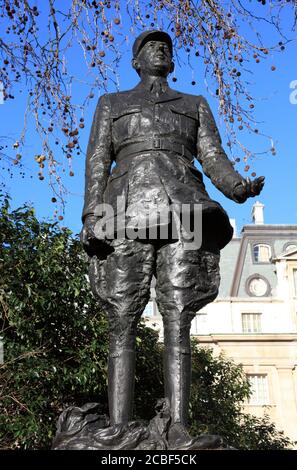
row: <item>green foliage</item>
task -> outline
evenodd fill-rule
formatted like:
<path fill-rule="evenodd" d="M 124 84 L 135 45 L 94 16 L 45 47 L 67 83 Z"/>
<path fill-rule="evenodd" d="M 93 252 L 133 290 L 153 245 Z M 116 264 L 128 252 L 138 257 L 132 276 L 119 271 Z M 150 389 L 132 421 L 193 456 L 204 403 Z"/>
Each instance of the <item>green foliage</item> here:
<path fill-rule="evenodd" d="M 69 229 L 60 230 L 57 224 L 37 221 L 32 208 L 26 206 L 9 213 L 9 201 L 6 197 L 1 209 L 1 250 L 0 261 L 1 265 L 0 298 L 3 317 L 3 328 L 5 360 L 2 376 L 2 404 L 4 411 L 2 419 L 5 430 L 3 445 L 8 446 L 29 448 L 48 445 L 54 431 L 54 423 L 62 408 L 62 404 L 82 403 L 88 394 L 90 402 L 95 398 L 104 404 L 106 391 L 107 326 L 105 318 L 101 315 L 89 290 L 86 276 L 86 263 L 78 241 L 71 238 Z"/>
<path fill-rule="evenodd" d="M 90 291 L 87 276 L 87 261 L 78 240 L 66 229 L 60 229 L 56 223 L 39 222 L 32 208 L 26 205 L 12 212 L 8 197 L 3 197 L 0 209 L 0 306 L 2 318 L 2 335 L 4 342 L 5 363 L 0 366 L 1 377 L 0 382 L 1 411 L 0 416 L 1 448 L 23 448 L 30 449 L 49 448 L 55 431 L 55 423 L 61 411 L 69 405 L 78 405 L 94 401 L 102 404 L 102 413 L 107 413 L 107 377 L 108 327 L 106 317 L 100 310 Z M 224 434 L 231 444 L 238 448 L 283 448 L 289 443 L 266 418 L 261 420 L 241 413 L 240 404 L 248 395 L 249 391 L 242 368 L 221 357 L 215 359 L 210 351 L 195 347 L 193 353 L 193 381 L 191 410 L 192 431 L 196 433 L 207 431 Z M 162 366 L 162 348 L 154 331 L 140 324 L 138 331 L 137 348 L 135 415 L 139 418 L 148 419 L 152 417 L 157 398 L 163 397 Z"/>

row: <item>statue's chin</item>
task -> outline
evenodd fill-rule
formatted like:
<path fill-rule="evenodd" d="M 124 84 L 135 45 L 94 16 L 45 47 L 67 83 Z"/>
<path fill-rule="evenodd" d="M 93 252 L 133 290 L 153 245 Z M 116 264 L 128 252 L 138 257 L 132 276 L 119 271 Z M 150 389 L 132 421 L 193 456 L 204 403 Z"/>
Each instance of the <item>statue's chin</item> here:
<path fill-rule="evenodd" d="M 153 63 L 155 64 L 151 67 L 147 68 L 142 72 L 140 70 L 140 75 L 143 76 L 150 76 L 148 75 L 155 76 L 159 76 L 166 77 L 169 75 L 170 71 L 170 70 L 167 64 L 165 64 L 160 61 L 159 63 Z"/>

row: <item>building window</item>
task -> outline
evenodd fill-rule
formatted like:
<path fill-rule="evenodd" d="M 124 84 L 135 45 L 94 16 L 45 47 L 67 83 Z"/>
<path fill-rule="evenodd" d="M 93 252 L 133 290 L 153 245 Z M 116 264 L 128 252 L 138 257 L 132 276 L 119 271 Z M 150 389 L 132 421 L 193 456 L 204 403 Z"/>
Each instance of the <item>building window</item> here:
<path fill-rule="evenodd" d="M 242 329 L 243 333 L 260 333 L 261 331 L 261 313 L 242 313 Z"/>
<path fill-rule="evenodd" d="M 294 293 L 296 297 L 297 295 L 297 269 L 293 269 L 293 275 L 294 289 Z"/>
<path fill-rule="evenodd" d="M 253 405 L 267 405 L 269 402 L 268 386 L 268 382 L 267 375 L 263 374 L 251 375 L 253 374 L 248 374 L 247 377 L 249 382 L 251 386 L 251 395 L 248 401 L 248 404 Z"/>
<path fill-rule="evenodd" d="M 192 328 L 191 333 L 194 334 L 200 335 L 201 334 L 208 334 L 209 332 L 208 321 L 206 312 L 197 312 L 195 319 L 195 323 L 193 320 L 192 324 Z"/>
<path fill-rule="evenodd" d="M 258 263 L 262 262 L 265 263 L 269 263 L 271 258 L 271 249 L 270 245 L 264 244 L 258 244 L 253 247 L 254 262 Z"/>

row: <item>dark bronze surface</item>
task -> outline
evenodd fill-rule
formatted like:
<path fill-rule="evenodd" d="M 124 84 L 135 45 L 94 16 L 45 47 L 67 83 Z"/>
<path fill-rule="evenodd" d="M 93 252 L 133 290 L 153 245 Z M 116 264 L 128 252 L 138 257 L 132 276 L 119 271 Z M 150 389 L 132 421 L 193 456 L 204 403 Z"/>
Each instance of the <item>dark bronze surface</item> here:
<path fill-rule="evenodd" d="M 143 33 L 136 39 L 133 50 L 133 66 L 141 78 L 140 82 L 133 90 L 103 95 L 99 100 L 93 122 L 87 153 L 85 203 L 83 211 L 84 226 L 81 237 L 85 250 L 90 256 L 90 278 L 92 289 L 108 316 L 110 328 L 110 344 L 108 368 L 109 421 L 96 414 L 96 426 L 91 425 L 94 405 L 68 410 L 61 416 L 54 448 L 222 448 L 222 440 L 217 436 L 190 437 L 186 430 L 191 378 L 190 325 L 197 311 L 216 298 L 219 286 L 219 252 L 231 239 L 232 231 L 227 214 L 218 202 L 211 200 L 205 189 L 201 172 L 194 165 L 194 157 L 198 159 L 204 173 L 225 196 L 239 203 L 260 193 L 264 183 L 264 177 L 252 181 L 245 179 L 236 171 L 223 150 L 219 133 L 207 101 L 201 96 L 190 95 L 171 89 L 167 82 L 167 75 L 173 70 L 171 41 L 168 35 L 156 31 Z M 160 421 L 160 412 L 149 425 L 132 422 L 134 380 L 136 327 L 150 295 L 150 286 L 153 274 L 156 278 L 156 299 L 164 324 L 164 344 L 165 414 Z M 137 226 L 142 218 L 161 208 L 167 208 L 172 204 L 189 204 L 191 209 L 196 204 L 202 204 L 203 239 L 201 249 L 185 250 L 182 232 L 173 240 L 146 239 L 97 239 L 95 234 L 96 212 L 99 203 L 109 203 L 117 216 L 117 199 L 120 195 L 125 197 L 125 208 L 133 207 L 129 214 L 129 222 Z M 151 441 L 158 442 L 155 447 L 149 447 Z M 76 417 L 81 426 L 75 427 Z M 111 172 L 112 162 L 116 163 Z"/>

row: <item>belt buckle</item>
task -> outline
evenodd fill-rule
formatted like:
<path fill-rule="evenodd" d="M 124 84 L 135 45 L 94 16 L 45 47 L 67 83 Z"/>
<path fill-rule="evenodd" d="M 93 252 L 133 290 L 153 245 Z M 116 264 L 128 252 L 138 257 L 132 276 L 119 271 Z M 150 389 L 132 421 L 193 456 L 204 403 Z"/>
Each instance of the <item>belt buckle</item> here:
<path fill-rule="evenodd" d="M 156 149 L 161 149 L 161 139 L 159 138 L 154 138 L 153 141 L 153 148 Z"/>

